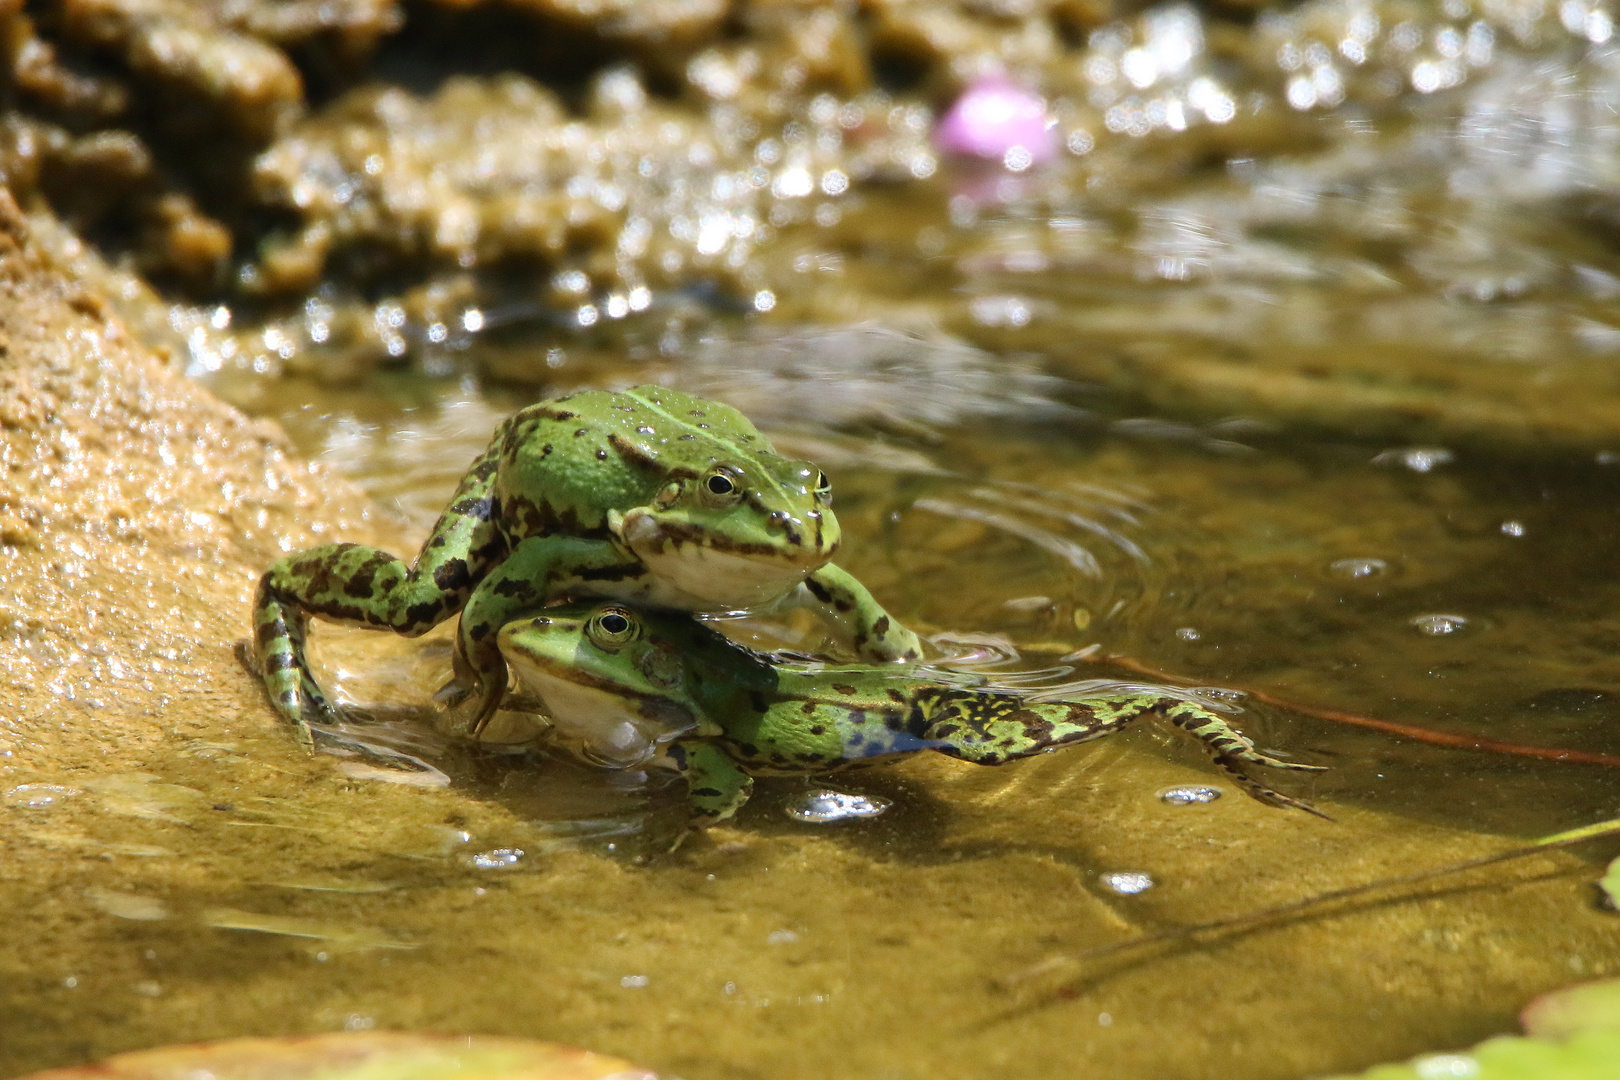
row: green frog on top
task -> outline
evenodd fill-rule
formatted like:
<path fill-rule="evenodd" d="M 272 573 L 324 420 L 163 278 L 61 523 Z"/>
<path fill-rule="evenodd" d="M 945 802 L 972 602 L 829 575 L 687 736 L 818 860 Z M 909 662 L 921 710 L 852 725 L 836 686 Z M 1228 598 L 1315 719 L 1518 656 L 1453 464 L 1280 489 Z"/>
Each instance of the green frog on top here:
<path fill-rule="evenodd" d="M 1130 685 L 1065 701 L 1041 701 L 987 690 L 970 676 L 920 671 L 914 666 L 837 665 L 762 656 L 679 613 L 639 610 L 612 602 L 554 606 L 507 623 L 497 643 L 522 685 L 554 726 L 551 739 L 587 761 L 630 767 L 661 765 L 678 771 L 687 781 L 692 825 L 703 826 L 732 817 L 750 796 L 755 775 L 826 773 L 926 750 L 989 766 L 1106 736 L 1145 716 L 1159 716 L 1198 739 L 1242 789 L 1263 803 L 1321 814 L 1309 804 L 1266 787 L 1246 774 L 1245 765 L 1314 771 L 1320 767 L 1266 756 L 1216 712 L 1160 688 Z"/>
<path fill-rule="evenodd" d="M 476 735 L 499 706 L 509 680 L 496 635 L 510 619 L 561 597 L 599 596 L 681 611 L 714 612 L 751 608 L 774 601 L 804 585 L 822 606 L 849 623 L 857 655 L 874 662 L 916 659 L 919 639 L 891 618 L 859 582 L 830 562 L 841 539 L 827 479 L 812 463 L 785 459 L 736 409 L 664 387 L 642 386 L 623 392 L 590 390 L 524 407 L 498 427 L 488 448 L 474 462 L 412 565 L 376 547 L 342 543 L 324 545 L 275 561 L 261 578 L 255 605 L 256 659 L 273 704 L 308 744 L 308 722 L 334 719 L 333 708 L 306 666 L 305 639 L 309 617 L 414 636 L 461 612 L 448 704 L 470 709 L 469 732 Z"/>

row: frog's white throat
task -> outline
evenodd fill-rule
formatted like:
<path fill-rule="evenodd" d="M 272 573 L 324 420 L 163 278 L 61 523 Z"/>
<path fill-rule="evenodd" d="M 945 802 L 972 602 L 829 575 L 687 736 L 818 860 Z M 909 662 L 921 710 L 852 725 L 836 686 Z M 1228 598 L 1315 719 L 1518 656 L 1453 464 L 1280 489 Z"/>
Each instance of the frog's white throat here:
<path fill-rule="evenodd" d="M 513 665 L 525 690 L 541 699 L 554 729 L 549 740 L 581 760 L 594 765 L 616 769 L 641 768 L 654 760 L 668 742 L 690 731 L 696 725 L 687 710 L 672 706 L 651 717 L 639 698 L 602 686 L 587 678 L 571 678 L 550 670 L 546 665 L 518 662 Z"/>
<path fill-rule="evenodd" d="M 654 581 L 644 582 L 646 599 L 661 606 L 717 611 L 745 609 L 768 603 L 791 591 L 826 560 L 807 561 L 810 552 L 793 547 L 751 546 L 744 548 L 716 546 L 715 538 L 699 530 L 663 523 L 653 513 L 635 508 L 622 516 L 610 515 L 609 525 L 621 542 L 646 565 Z"/>

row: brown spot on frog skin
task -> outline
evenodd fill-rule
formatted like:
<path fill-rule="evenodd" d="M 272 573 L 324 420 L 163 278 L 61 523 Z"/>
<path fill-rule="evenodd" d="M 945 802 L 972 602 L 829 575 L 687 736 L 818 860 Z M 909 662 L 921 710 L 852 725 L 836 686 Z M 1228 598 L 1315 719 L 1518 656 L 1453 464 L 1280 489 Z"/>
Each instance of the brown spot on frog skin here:
<path fill-rule="evenodd" d="M 832 688 L 839 693 L 848 696 L 852 696 L 857 693 L 857 689 L 847 684 L 834 683 Z"/>
<path fill-rule="evenodd" d="M 446 592 L 457 591 L 470 587 L 473 578 L 466 560 L 459 558 L 452 558 L 433 570 L 433 579 L 436 586 Z"/>

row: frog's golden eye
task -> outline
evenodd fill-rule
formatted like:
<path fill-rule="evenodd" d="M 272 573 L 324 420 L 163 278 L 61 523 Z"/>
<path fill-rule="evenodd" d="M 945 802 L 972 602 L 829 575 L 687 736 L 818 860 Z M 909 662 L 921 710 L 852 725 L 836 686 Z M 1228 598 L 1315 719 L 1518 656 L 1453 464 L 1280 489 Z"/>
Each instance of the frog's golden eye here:
<path fill-rule="evenodd" d="M 742 497 L 743 490 L 735 473 L 731 470 L 720 468 L 709 473 L 702 482 L 703 491 L 713 500 L 726 504 Z"/>
<path fill-rule="evenodd" d="M 824 472 L 817 471 L 817 482 L 814 490 L 815 498 L 820 505 L 827 506 L 832 505 L 832 490 L 830 481 Z"/>
<path fill-rule="evenodd" d="M 628 609 L 616 606 L 603 609 L 591 618 L 586 626 L 587 634 L 592 643 L 606 650 L 615 650 L 633 642 L 641 635 L 641 623 Z"/>

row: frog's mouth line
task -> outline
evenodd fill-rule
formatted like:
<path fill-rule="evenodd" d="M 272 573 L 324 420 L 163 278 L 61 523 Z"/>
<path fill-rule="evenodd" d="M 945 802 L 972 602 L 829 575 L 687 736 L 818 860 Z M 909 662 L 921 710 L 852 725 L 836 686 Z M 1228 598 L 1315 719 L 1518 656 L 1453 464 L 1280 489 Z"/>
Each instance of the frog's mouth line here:
<path fill-rule="evenodd" d="M 707 607 L 749 608 L 777 599 L 830 559 L 836 544 L 824 551 L 803 547 L 778 547 L 767 544 L 737 543 L 686 523 L 662 521 L 649 514 L 627 514 L 622 524 L 621 539 L 656 576 Z"/>

